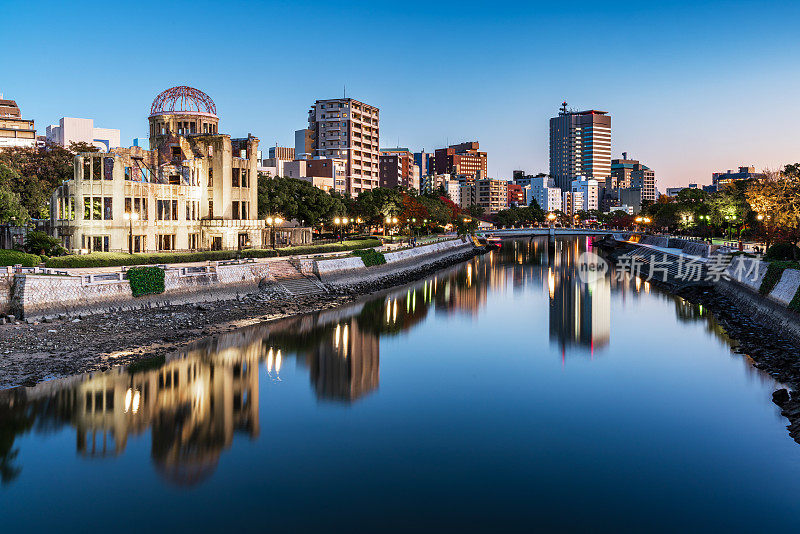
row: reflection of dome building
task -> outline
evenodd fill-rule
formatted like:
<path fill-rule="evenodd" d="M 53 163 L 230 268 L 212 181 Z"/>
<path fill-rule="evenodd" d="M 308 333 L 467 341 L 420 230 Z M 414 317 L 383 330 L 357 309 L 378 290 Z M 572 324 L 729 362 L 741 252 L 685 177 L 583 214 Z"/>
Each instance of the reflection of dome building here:
<path fill-rule="evenodd" d="M 319 398 L 324 399 L 350 402 L 376 389 L 379 384 L 379 341 L 377 335 L 364 332 L 359 328 L 357 320 L 352 319 L 336 325 L 330 338 L 321 340 L 310 360 L 310 377 Z"/>

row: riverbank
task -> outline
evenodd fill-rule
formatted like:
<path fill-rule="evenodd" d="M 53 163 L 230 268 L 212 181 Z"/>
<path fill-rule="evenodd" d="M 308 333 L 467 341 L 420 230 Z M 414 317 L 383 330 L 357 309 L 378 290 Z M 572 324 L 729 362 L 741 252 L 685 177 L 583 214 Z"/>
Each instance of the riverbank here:
<path fill-rule="evenodd" d="M 757 288 L 767 268 L 762 268 L 754 281 L 746 282 L 733 276 L 728 280 L 722 278 L 718 281 L 686 285 L 667 276 L 665 281 L 654 277 L 648 282 L 662 289 L 695 304 L 701 305 L 712 313 L 734 343 L 732 350 L 746 357 L 753 366 L 768 374 L 787 387 L 774 392 L 773 399 L 790 423 L 787 427 L 792 438 L 800 444 L 800 393 L 800 360 L 800 337 L 797 333 L 800 329 L 800 315 L 788 309 L 781 302 L 758 293 Z M 641 249 L 639 245 L 626 243 L 624 247 L 611 254 L 612 260 Z M 656 259 L 660 260 L 664 257 L 659 254 Z"/>
<path fill-rule="evenodd" d="M 250 325 L 333 308 L 352 302 L 377 291 L 411 282 L 471 258 L 484 250 L 473 246 L 464 246 L 437 254 L 422 254 L 376 268 L 360 267 L 358 277 L 351 271 L 347 282 L 337 276 L 328 286 L 329 291 L 311 295 L 291 295 L 278 281 L 266 280 L 255 290 L 237 295 L 233 298 L 139 309 L 123 310 L 50 319 L 32 324 L 7 324 L 0 327 L 0 389 L 21 385 L 33 385 L 41 381 L 81 373 L 107 370 L 114 366 L 125 365 L 144 359 L 163 356 L 201 338 Z"/>

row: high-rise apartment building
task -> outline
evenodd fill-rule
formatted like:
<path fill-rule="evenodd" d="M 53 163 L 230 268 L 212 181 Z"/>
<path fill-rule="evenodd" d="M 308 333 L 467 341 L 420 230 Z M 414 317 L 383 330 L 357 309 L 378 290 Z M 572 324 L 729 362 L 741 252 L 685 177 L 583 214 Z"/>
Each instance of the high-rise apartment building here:
<path fill-rule="evenodd" d="M 482 207 L 487 214 L 494 214 L 508 207 L 507 194 L 507 180 L 485 178 L 481 178 L 473 181 L 463 181 L 460 190 L 460 201 L 459 205 L 464 208 L 474 205 Z"/>
<path fill-rule="evenodd" d="M 524 192 L 522 186 L 513 182 L 507 182 L 507 198 L 508 206 L 520 206 L 525 204 L 525 197 Z"/>
<path fill-rule="evenodd" d="M 655 184 L 655 174 L 653 170 L 634 159 L 628 159 L 627 152 L 623 152 L 623 159 L 616 159 L 612 161 L 611 168 L 611 175 L 606 179 L 605 188 L 607 191 L 619 189 L 636 188 L 641 189 L 641 201 L 656 201 Z"/>
<path fill-rule="evenodd" d="M 408 148 L 385 148 L 380 150 L 380 167 L 379 171 L 380 181 L 380 186 L 390 188 L 401 186 L 406 188 L 419 190 L 420 185 L 419 180 L 420 171 L 414 161 L 414 156 Z"/>
<path fill-rule="evenodd" d="M 569 191 L 574 180 L 580 177 L 592 178 L 603 182 L 611 173 L 611 117 L 605 112 L 596 110 L 578 111 L 568 110 L 564 101 L 557 117 L 550 118 L 550 174 L 555 180 L 556 186 L 565 191 Z"/>
<path fill-rule="evenodd" d="M 583 179 L 574 180 L 571 185 L 571 190 L 573 194 L 573 204 L 575 212 L 582 210 L 587 211 L 599 209 L 599 185 L 597 180 L 593 179 Z"/>
<path fill-rule="evenodd" d="M 20 109 L 14 100 L 5 100 L 0 93 L 0 149 L 7 147 L 36 147 L 36 132 L 33 120 L 22 119 Z"/>
<path fill-rule="evenodd" d="M 301 138 L 306 147 L 305 152 L 312 158 L 326 158 L 345 159 L 347 167 L 347 190 L 352 196 L 379 186 L 379 112 L 378 108 L 350 98 L 317 100 L 308 113 L 308 131 L 296 131 L 296 146 Z"/>
<path fill-rule="evenodd" d="M 473 141 L 449 146 L 448 148 L 438 149 L 435 152 L 435 174 L 451 174 L 485 178 L 488 170 L 487 159 L 487 153 L 479 151 L 479 142 Z"/>

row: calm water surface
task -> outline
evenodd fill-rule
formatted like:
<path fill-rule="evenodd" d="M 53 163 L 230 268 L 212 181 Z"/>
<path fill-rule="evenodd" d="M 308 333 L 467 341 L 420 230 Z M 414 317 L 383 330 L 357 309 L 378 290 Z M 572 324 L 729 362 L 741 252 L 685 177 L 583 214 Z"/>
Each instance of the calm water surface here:
<path fill-rule="evenodd" d="M 201 342 L 165 361 L 0 393 L 0 519 L 3 531 L 79 531 L 216 530 L 245 527 L 249 530 L 347 532 L 414 531 L 699 531 L 714 528 L 745 532 L 800 528 L 800 447 L 790 437 L 770 394 L 778 385 L 732 350 L 728 339 L 705 310 L 636 281 L 618 282 L 609 277 L 584 285 L 576 275 L 576 257 L 589 246 L 584 238 L 548 244 L 546 239 L 506 241 L 502 251 L 480 257 L 420 282 L 341 309 L 245 329 Z"/>

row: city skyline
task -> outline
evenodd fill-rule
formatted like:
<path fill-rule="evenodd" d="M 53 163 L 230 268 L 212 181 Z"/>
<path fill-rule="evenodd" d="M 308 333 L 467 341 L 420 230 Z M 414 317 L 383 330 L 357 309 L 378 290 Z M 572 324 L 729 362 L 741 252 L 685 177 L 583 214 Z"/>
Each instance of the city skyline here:
<path fill-rule="evenodd" d="M 615 9 L 577 3 L 571 9 L 537 4 L 488 10 L 476 18 L 477 4 L 410 5 L 398 12 L 386 6 L 348 11 L 349 21 L 360 28 L 358 38 L 344 31 L 339 39 L 342 50 L 359 51 L 336 62 L 319 62 L 310 73 L 305 67 L 315 50 L 299 30 L 321 7 L 311 1 L 290 7 L 263 2 L 221 12 L 204 3 L 180 13 L 188 28 L 208 23 L 208 13 L 214 13 L 213 39 L 197 51 L 207 67 L 176 69 L 181 47 L 172 60 L 163 33 L 149 21 L 160 11 L 158 5 L 144 2 L 136 12 L 124 11 L 130 23 L 122 27 L 103 24 L 106 18 L 120 15 L 119 8 L 105 5 L 93 11 L 54 4 L 37 11 L 15 2 L 7 11 L 15 23 L 7 30 L 13 42 L 27 42 L 5 58 L 0 92 L 19 103 L 24 118 L 34 119 L 39 135 L 62 117 L 92 118 L 97 124 L 122 130 L 122 146 L 130 146 L 134 137 L 146 137 L 147 123 L 142 119 L 153 97 L 166 87 L 185 84 L 206 91 L 217 103 L 224 130 L 240 137 L 251 133 L 261 139 L 261 146 L 293 146 L 294 131 L 306 126 L 308 102 L 347 95 L 381 109 L 381 145 L 430 150 L 476 139 L 488 154 L 489 177 L 510 179 L 514 169 L 548 172 L 548 122 L 564 99 L 575 109 L 603 109 L 613 120 L 612 158 L 619 158 L 623 150 L 655 170 L 659 191 L 693 182 L 710 183 L 712 173 L 744 166 L 773 169 L 797 159 L 791 127 L 800 110 L 793 96 L 800 87 L 800 79 L 791 67 L 800 47 L 792 37 L 791 21 L 800 13 L 799 7 L 712 3 L 648 7 L 616 2 Z M 566 23 L 619 24 L 622 30 L 589 35 L 578 32 L 567 42 L 560 36 Z M 600 38 L 603 53 L 574 62 L 567 58 Z M 269 15 L 276 24 L 264 26 L 264 17 L 246 17 L 247 11 Z M 75 33 L 79 20 L 93 28 L 92 33 Z M 37 27 L 39 37 L 30 42 L 27 28 Z M 42 70 L 59 83 L 43 84 Z M 381 17 L 391 17 L 397 24 L 381 25 Z M 478 75 L 464 78 L 464 71 Z"/>

